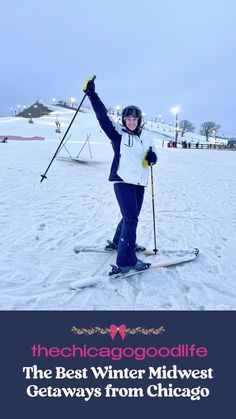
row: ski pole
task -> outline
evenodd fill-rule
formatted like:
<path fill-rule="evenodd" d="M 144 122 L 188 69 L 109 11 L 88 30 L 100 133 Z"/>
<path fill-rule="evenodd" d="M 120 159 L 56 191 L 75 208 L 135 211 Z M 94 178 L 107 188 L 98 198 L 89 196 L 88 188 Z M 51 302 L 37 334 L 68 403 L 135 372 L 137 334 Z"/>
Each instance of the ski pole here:
<path fill-rule="evenodd" d="M 75 114 L 72 119 L 61 141 L 49 164 L 44 174 L 42 175 L 41 176 L 41 182 L 45 179 L 47 179 L 47 177 L 46 175 L 51 165 L 55 158 L 63 143 L 78 113 L 86 97 L 86 93 L 85 93 L 77 109 Z M 95 74 L 91 80 L 92 81 L 94 81 L 96 77 Z"/>
<path fill-rule="evenodd" d="M 154 248 L 153 250 L 155 254 L 155 256 L 158 251 L 156 243 L 156 233 L 155 216 L 155 212 L 154 195 L 154 188 L 153 171 L 153 162 L 151 165 L 151 183 L 152 201 L 152 205 L 153 217 L 153 221 L 154 239 Z"/>

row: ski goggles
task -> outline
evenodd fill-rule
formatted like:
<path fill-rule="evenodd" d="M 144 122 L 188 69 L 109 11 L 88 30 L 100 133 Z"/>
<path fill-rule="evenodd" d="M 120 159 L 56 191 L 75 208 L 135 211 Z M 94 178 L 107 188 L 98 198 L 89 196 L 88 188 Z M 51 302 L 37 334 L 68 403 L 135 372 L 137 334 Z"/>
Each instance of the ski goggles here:
<path fill-rule="evenodd" d="M 138 119 L 139 118 L 141 117 L 141 110 L 137 108 L 132 107 L 128 107 L 124 109 L 122 114 L 124 114 L 121 116 L 126 117 L 131 116 Z"/>

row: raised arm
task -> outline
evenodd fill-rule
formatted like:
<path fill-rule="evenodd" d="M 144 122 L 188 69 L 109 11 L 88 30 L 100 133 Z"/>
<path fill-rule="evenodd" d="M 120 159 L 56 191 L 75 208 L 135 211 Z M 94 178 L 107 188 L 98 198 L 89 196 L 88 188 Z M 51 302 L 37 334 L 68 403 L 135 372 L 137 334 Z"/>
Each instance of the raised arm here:
<path fill-rule="evenodd" d="M 116 125 L 109 117 L 107 113 L 107 110 L 105 106 L 95 91 L 95 84 L 92 76 L 86 80 L 86 81 L 84 85 L 83 90 L 87 95 L 90 101 L 97 118 L 101 127 L 110 140 L 115 141 L 118 139 L 120 140 L 121 134 L 119 133 L 119 129 Z"/>

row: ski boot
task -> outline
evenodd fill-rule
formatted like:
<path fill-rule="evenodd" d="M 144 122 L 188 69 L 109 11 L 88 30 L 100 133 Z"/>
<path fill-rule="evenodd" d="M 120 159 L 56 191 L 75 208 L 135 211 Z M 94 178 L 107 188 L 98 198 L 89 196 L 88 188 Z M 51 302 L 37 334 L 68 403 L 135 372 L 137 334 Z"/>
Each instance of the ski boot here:
<path fill-rule="evenodd" d="M 108 243 L 105 247 L 105 250 L 108 251 L 116 251 L 117 249 L 117 245 L 113 242 L 109 240 L 107 240 L 107 244 Z"/>
<path fill-rule="evenodd" d="M 131 271 L 141 271 L 150 268 L 151 264 L 152 263 L 148 263 L 141 261 L 143 260 L 138 259 L 135 265 L 120 267 L 122 266 L 111 265 L 112 269 L 109 273 L 109 276 L 121 274 L 121 275 L 129 273 Z"/>
<path fill-rule="evenodd" d="M 108 244 L 105 246 L 105 250 L 108 251 L 116 251 L 118 246 L 112 241 L 108 240 L 107 241 Z M 135 252 L 142 252 L 146 250 L 147 249 L 143 246 L 136 244 L 135 245 Z"/>
<path fill-rule="evenodd" d="M 139 245 L 136 243 L 135 246 L 135 252 L 144 252 L 146 249 L 146 247 Z"/>

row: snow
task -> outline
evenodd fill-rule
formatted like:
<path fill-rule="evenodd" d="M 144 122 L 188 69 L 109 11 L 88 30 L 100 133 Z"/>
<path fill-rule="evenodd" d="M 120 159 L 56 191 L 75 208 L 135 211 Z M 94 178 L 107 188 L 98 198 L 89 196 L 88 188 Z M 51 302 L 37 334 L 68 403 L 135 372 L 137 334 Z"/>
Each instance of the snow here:
<path fill-rule="evenodd" d="M 114 280 L 106 276 L 111 264 L 115 262 L 115 254 L 87 253 L 75 254 L 73 250 L 76 245 L 104 245 L 107 239 L 112 239 L 115 227 L 120 218 L 118 206 L 114 197 L 112 184 L 107 181 L 113 152 L 109 141 L 101 130 L 92 112 L 79 113 L 70 132 L 71 138 L 65 145 L 72 156 L 76 158 L 90 133 L 91 159 L 87 143 L 81 152 L 79 161 L 71 159 L 63 147 L 48 173 L 48 180 L 40 181 L 59 143 L 58 135 L 62 137 L 75 111 L 53 107 L 53 114 L 34 120 L 34 125 L 22 118 L 0 118 L 0 135 L 43 136 L 46 141 L 10 141 L 0 144 L 0 183 L 1 187 L 0 208 L 0 308 L 4 310 L 180 310 L 232 310 L 236 308 L 235 272 L 236 268 L 236 186 L 235 165 L 236 155 L 233 151 L 161 148 L 162 142 L 161 134 L 151 132 L 158 148 L 159 162 L 154 168 L 157 242 L 159 248 L 182 249 L 198 247 L 201 252 L 195 261 L 170 268 L 154 269 L 132 278 Z M 139 222 L 138 233 L 138 243 L 153 249 L 153 228 L 150 184 L 146 190 L 144 203 Z M 74 290 L 70 290 L 70 284 L 77 280 L 84 284 L 93 282 L 95 278 L 101 279 L 97 286 Z M 55 134 L 55 121 L 58 115 L 63 133 Z M 149 256 L 146 260 L 160 261 L 160 256 Z"/>

